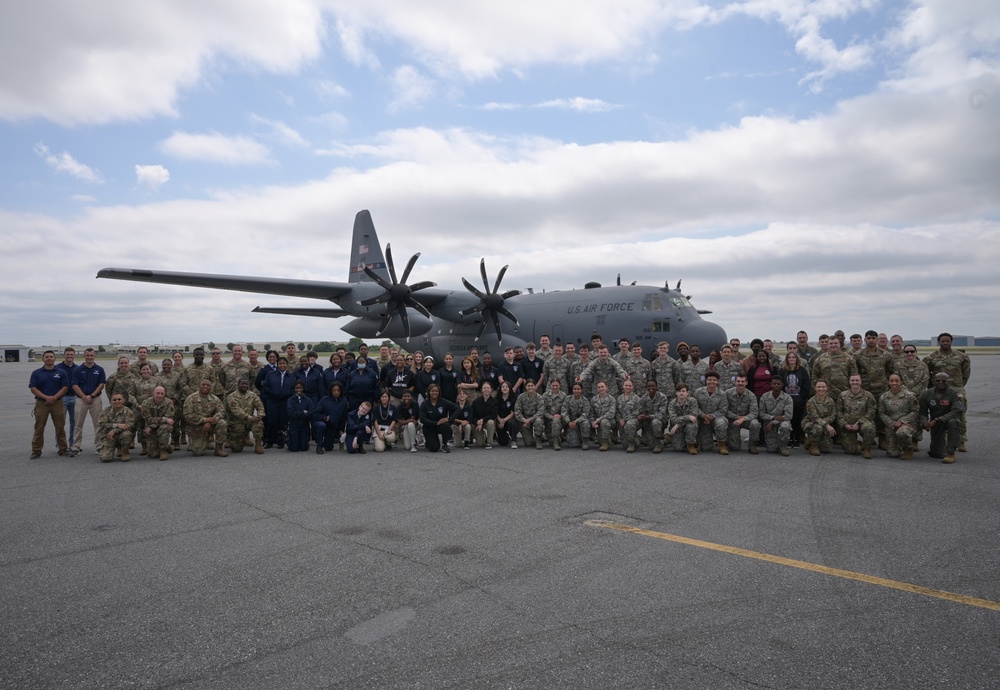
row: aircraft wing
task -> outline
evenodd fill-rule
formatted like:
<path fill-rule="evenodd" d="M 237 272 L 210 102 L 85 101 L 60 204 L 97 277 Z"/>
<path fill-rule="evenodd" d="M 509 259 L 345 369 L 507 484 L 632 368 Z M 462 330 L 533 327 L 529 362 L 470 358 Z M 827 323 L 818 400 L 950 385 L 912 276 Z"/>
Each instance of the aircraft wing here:
<path fill-rule="evenodd" d="M 353 315 L 348 312 L 340 309 L 324 308 L 272 308 L 257 306 L 251 311 L 257 313 L 262 313 L 288 315 L 295 315 L 311 317 L 334 318 L 338 318 Z"/>
<path fill-rule="evenodd" d="M 351 292 L 355 286 L 347 283 L 231 275 L 223 275 L 138 269 L 104 268 L 97 273 L 97 278 L 208 288 L 328 300 L 333 300 Z"/>

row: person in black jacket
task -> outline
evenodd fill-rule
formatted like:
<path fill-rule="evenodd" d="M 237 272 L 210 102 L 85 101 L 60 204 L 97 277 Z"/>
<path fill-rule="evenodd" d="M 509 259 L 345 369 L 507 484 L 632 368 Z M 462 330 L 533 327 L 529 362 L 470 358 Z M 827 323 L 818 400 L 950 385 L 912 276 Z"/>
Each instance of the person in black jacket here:
<path fill-rule="evenodd" d="M 492 393 L 492 387 L 487 381 L 482 390 L 482 396 L 474 400 L 472 404 L 475 423 L 474 433 L 476 444 L 487 449 L 492 449 L 496 436 L 498 412 L 497 402 Z"/>
<path fill-rule="evenodd" d="M 356 410 L 349 413 L 347 417 L 345 443 L 347 452 L 351 454 L 356 453 L 365 454 L 364 444 L 369 440 L 372 433 L 371 404 L 364 400 Z"/>
<path fill-rule="evenodd" d="M 439 384 L 431 384 L 427 390 L 427 397 L 420 406 L 420 420 L 424 432 L 426 449 L 431 452 L 450 452 L 447 443 L 452 437 L 451 425 L 454 420 L 454 416 L 457 411 L 455 404 L 441 397 L 441 390 Z"/>

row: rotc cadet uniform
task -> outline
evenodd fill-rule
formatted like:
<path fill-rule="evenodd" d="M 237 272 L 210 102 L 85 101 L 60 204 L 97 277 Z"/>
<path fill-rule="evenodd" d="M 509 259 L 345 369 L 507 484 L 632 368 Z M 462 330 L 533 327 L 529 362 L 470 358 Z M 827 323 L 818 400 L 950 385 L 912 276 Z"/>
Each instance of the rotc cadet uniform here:
<path fill-rule="evenodd" d="M 624 380 L 626 373 L 618 362 L 609 357 L 602 362 L 599 357 L 590 362 L 588 366 L 580 374 L 581 380 L 592 381 L 595 390 L 598 382 L 604 381 L 607 385 L 608 393 L 612 398 L 617 398 L 621 391 L 621 384 Z"/>
<path fill-rule="evenodd" d="M 562 418 L 562 410 L 567 398 L 566 393 L 561 390 L 555 393 L 550 388 L 541 398 L 541 413 L 536 419 L 534 432 L 536 439 L 542 438 L 539 430 L 548 432 L 551 443 L 554 450 L 560 450 L 562 433 L 564 422 Z"/>
<path fill-rule="evenodd" d="M 911 362 L 904 357 L 895 361 L 894 368 L 894 372 L 900 376 L 904 387 L 918 396 L 930 386 L 930 376 L 928 366 L 922 361 L 915 357 Z"/>
<path fill-rule="evenodd" d="M 672 400 L 676 395 L 676 386 L 677 382 L 676 373 L 676 361 L 667 355 L 666 357 L 657 357 L 651 364 L 652 378 L 656 381 L 658 389 L 668 400 Z"/>
<path fill-rule="evenodd" d="M 696 365 L 690 357 L 686 360 L 678 360 L 676 364 L 676 377 L 678 383 L 686 383 L 692 392 L 705 385 L 705 375 L 709 369 L 708 360 L 700 359 Z"/>
<path fill-rule="evenodd" d="M 536 383 L 536 387 L 542 379 L 544 368 L 544 360 L 531 356 L 531 351 L 520 363 L 523 368 L 525 381 L 530 380 Z M 547 383 L 547 379 L 543 383 Z"/>
<path fill-rule="evenodd" d="M 695 390 L 694 397 L 698 404 L 700 411 L 699 415 L 698 438 L 700 450 L 706 451 L 714 444 L 721 455 L 729 455 L 727 443 L 728 431 L 728 398 L 722 390 L 718 388 L 713 393 L 709 392 L 706 385 Z M 707 420 L 706 415 L 713 415 L 713 420 Z"/>
<path fill-rule="evenodd" d="M 252 431 L 253 436 L 255 453 L 263 454 L 263 438 L 265 411 L 264 406 L 259 396 L 248 387 L 247 391 L 236 390 L 228 395 L 226 400 L 228 409 L 228 436 L 230 447 L 234 452 L 242 452 L 246 440 Z"/>
<path fill-rule="evenodd" d="M 603 396 L 599 394 L 591 398 L 591 430 L 596 432 L 601 451 L 607 451 L 610 447 L 611 432 L 614 427 L 617 413 L 617 401 L 615 397 L 608 393 Z"/>
<path fill-rule="evenodd" d="M 763 394 L 758 402 L 760 421 L 765 430 L 765 441 L 768 452 L 778 452 L 785 457 L 789 455 L 788 445 L 791 434 L 791 423 L 794 405 L 791 397 L 782 390 L 776 398 L 773 390 Z M 780 416 L 785 418 L 781 421 L 776 421 L 774 418 Z M 767 425 L 771 423 L 771 430 L 767 431 Z"/>
<path fill-rule="evenodd" d="M 141 416 L 144 426 L 136 428 L 142 439 L 142 445 L 148 457 L 163 460 L 167 460 L 171 451 L 171 436 L 174 425 L 169 422 L 175 422 L 175 407 L 173 401 L 166 396 L 161 403 L 157 403 L 154 398 L 150 397 L 141 406 Z"/>
<path fill-rule="evenodd" d="M 146 425 L 142 412 L 142 405 L 152 398 L 153 390 L 160 385 L 158 379 L 153 377 L 144 380 L 141 376 L 133 379 L 127 399 L 128 406 L 132 409 L 135 416 L 135 429 L 140 441 L 143 455 L 147 452 L 147 440 L 143 432 Z"/>
<path fill-rule="evenodd" d="M 741 376 L 745 374 L 741 363 L 735 359 L 731 359 L 727 365 L 724 361 L 715 362 L 714 369 L 719 376 L 719 388 L 725 392 L 734 388 L 736 376 Z"/>
<path fill-rule="evenodd" d="M 542 449 L 542 435 L 544 431 L 544 420 L 541 413 L 542 405 L 542 398 L 535 390 L 530 392 L 526 391 L 519 396 L 515 404 L 515 418 L 524 443 L 526 447 L 534 444 L 537 449 Z"/>
<path fill-rule="evenodd" d="M 961 442 L 960 420 L 965 411 L 965 401 L 958 391 L 950 386 L 941 393 L 934 388 L 926 389 L 919 397 L 919 418 L 921 422 L 929 420 L 938 422 L 930 431 L 930 457 L 939 458 L 946 463 L 955 463 L 955 453 Z"/>
<path fill-rule="evenodd" d="M 855 357 L 841 350 L 834 355 L 829 352 L 823 353 L 816 357 L 811 373 L 811 380 L 813 384 L 822 379 L 827 382 L 830 396 L 837 400 L 840 393 L 848 389 L 850 376 L 858 373 Z"/>
<path fill-rule="evenodd" d="M 576 357 L 571 363 L 569 375 L 570 384 L 575 383 L 579 378 L 584 397 L 590 399 L 594 394 L 594 382 L 589 379 L 583 378 L 582 374 L 594 360 L 588 358 L 585 362 L 581 357 Z"/>
<path fill-rule="evenodd" d="M 758 401 L 753 392 L 745 388 L 741 395 L 735 387 L 726 391 L 727 403 L 726 417 L 728 421 L 727 444 L 730 451 L 739 451 L 742 444 L 740 429 L 747 429 L 749 433 L 748 451 L 752 454 L 758 454 L 757 444 L 760 434 L 760 426 Z M 736 421 L 740 419 L 744 419 L 740 424 Z M 742 376 L 742 364 L 740 375 Z"/>
<path fill-rule="evenodd" d="M 902 387 L 898 393 L 894 393 L 890 390 L 882 394 L 878 402 L 878 413 L 885 428 L 887 439 L 887 453 L 889 457 L 900 457 L 905 460 L 912 459 L 916 444 L 918 425 L 919 403 L 917 396 L 911 391 Z M 894 425 L 897 421 L 901 423 L 897 429 Z"/>
<path fill-rule="evenodd" d="M 856 357 L 856 363 L 862 379 L 862 388 L 871 393 L 877 402 L 888 389 L 888 377 L 892 372 L 893 363 L 891 355 L 886 351 L 876 348 L 873 353 L 866 347 Z M 880 416 L 876 414 L 875 421 L 876 435 L 880 442 L 880 448 L 887 449 L 887 444 L 885 430 Z"/>
<path fill-rule="evenodd" d="M 827 425 L 837 429 L 837 403 L 829 394 L 822 400 L 815 395 L 807 401 L 805 415 L 802 423 L 802 427 L 805 438 L 805 445 L 812 455 L 820 455 L 821 452 L 828 453 L 832 451 L 832 442 Z"/>
<path fill-rule="evenodd" d="M 968 440 L 966 416 L 968 407 L 968 403 L 965 388 L 971 376 L 971 363 L 969 358 L 965 353 L 958 350 L 952 349 L 949 354 L 944 354 L 940 349 L 923 358 L 929 369 L 929 385 L 933 386 L 933 379 L 936 373 L 947 373 L 950 378 L 949 386 L 954 390 L 962 401 L 962 411 L 959 417 L 959 425 L 961 436 L 961 443 L 958 450 L 965 452 Z"/>
<path fill-rule="evenodd" d="M 168 397 L 174 404 L 175 411 L 179 411 L 182 409 L 181 400 L 178 389 L 181 372 L 172 367 L 170 374 L 161 373 L 156 377 L 159 384 L 164 387 Z M 179 450 L 182 439 L 182 415 L 177 415 L 172 426 L 171 430 L 172 450 Z"/>
<path fill-rule="evenodd" d="M 637 357 L 634 352 L 633 355 L 625 361 L 623 367 L 634 385 L 634 389 L 637 394 L 645 390 L 646 381 L 652 380 L 652 370 L 650 362 L 640 355 Z"/>
<path fill-rule="evenodd" d="M 160 372 L 158 365 L 151 360 L 140 361 L 139 359 L 129 365 L 129 371 L 135 378 L 139 378 L 141 375 L 141 368 L 143 364 L 150 364 L 151 372 L 154 377 Z"/>
<path fill-rule="evenodd" d="M 241 379 L 246 380 L 251 384 L 253 383 L 253 378 L 251 374 L 251 368 L 248 362 L 242 360 L 238 362 L 231 360 L 221 367 L 219 371 L 219 381 L 227 400 L 230 394 L 237 391 L 238 384 Z"/>
<path fill-rule="evenodd" d="M 663 436 L 664 424 L 667 419 L 669 401 L 665 395 L 657 390 L 654 395 L 649 395 L 647 389 L 647 394 L 641 396 L 636 409 L 637 425 L 637 430 L 643 442 L 650 446 L 653 453 L 660 453 L 663 448 Z"/>
<path fill-rule="evenodd" d="M 561 391 L 565 393 L 572 390 L 572 382 L 570 378 L 571 362 L 564 356 L 555 357 L 554 355 L 545 361 L 543 368 L 544 379 L 547 385 L 554 380 L 559 380 L 561 387 Z"/>
<path fill-rule="evenodd" d="M 129 372 L 124 372 L 117 370 L 108 377 L 104 391 L 107 395 L 109 402 L 115 393 L 121 393 L 125 399 L 127 405 L 128 404 L 132 393 L 133 375 Z"/>
<path fill-rule="evenodd" d="M 698 421 L 692 422 L 688 416 L 699 417 L 700 409 L 696 399 L 692 395 L 682 405 L 677 397 L 670 401 L 668 407 L 669 427 L 668 434 L 674 451 L 683 451 L 686 445 L 689 454 L 696 455 L 698 451 L 697 443 L 698 435 Z M 669 430 L 673 430 L 675 426 L 679 427 L 676 433 L 669 435 Z"/>
<path fill-rule="evenodd" d="M 211 393 L 203 395 L 199 390 L 184 399 L 183 414 L 188 428 L 189 448 L 194 456 L 202 456 L 208 448 L 210 436 L 214 433 L 216 440 L 214 452 L 216 456 L 223 457 L 229 456 L 222 446 L 228 432 L 228 427 L 222 402 L 215 394 Z M 217 419 L 206 432 L 203 428 L 208 417 Z"/>
<path fill-rule="evenodd" d="M 130 408 L 124 405 L 116 410 L 113 406 L 103 409 L 99 418 L 98 431 L 101 441 L 99 454 L 102 462 L 112 462 L 116 451 L 120 451 L 122 462 L 130 461 L 129 451 L 135 431 L 135 421 L 134 414 Z"/>
<path fill-rule="evenodd" d="M 207 379 L 212 382 L 214 391 L 216 383 L 217 376 L 214 368 L 203 362 L 200 366 L 193 363 L 185 366 L 178 381 L 178 397 L 182 402 L 182 407 L 187 398 L 194 393 L 198 392 L 200 380 Z"/>
<path fill-rule="evenodd" d="M 638 428 L 638 410 L 641 397 L 634 392 L 630 393 L 623 393 L 616 399 L 616 416 L 617 428 L 621 430 L 621 442 L 628 453 L 635 452 L 637 443 L 636 439 Z"/>
<path fill-rule="evenodd" d="M 591 401 L 581 395 L 580 399 L 569 395 L 565 400 L 561 412 L 563 424 L 566 430 L 566 436 L 567 444 L 571 447 L 580 447 L 584 450 L 588 450 L 591 428 Z M 575 422 L 576 427 L 570 427 L 569 424 Z"/>
<path fill-rule="evenodd" d="M 865 458 L 872 458 L 871 449 L 875 441 L 875 430 L 874 421 L 877 410 L 877 403 L 871 393 L 862 389 L 857 394 L 850 390 L 844 391 L 838 396 L 837 403 L 838 432 L 841 436 L 842 447 L 845 453 L 860 455 L 857 438 L 860 433 L 862 437 L 862 446 Z M 846 428 L 847 424 L 860 424 L 858 431 L 853 431 Z"/>

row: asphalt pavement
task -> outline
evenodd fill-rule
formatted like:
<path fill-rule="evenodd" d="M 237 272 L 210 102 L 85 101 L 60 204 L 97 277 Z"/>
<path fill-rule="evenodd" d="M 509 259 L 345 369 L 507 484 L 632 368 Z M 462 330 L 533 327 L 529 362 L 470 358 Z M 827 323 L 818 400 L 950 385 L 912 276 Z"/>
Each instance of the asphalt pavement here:
<path fill-rule="evenodd" d="M 0 688 L 621 688 L 995 688 L 1000 686 L 1000 356 L 973 357 L 969 450 L 948 466 L 926 456 L 927 439 L 913 461 L 833 455 L 733 455 L 517 449 L 351 455 L 279 452 L 196 458 L 181 450 L 168 461 L 99 462 L 87 430 L 84 453 L 74 459 L 56 456 L 51 425 L 42 458 L 29 461 L 32 399 L 26 384 L 34 364 L 0 364 L 0 604 L 3 618 Z M 755 552 L 764 558 L 665 539 L 662 534 Z M 859 574 L 857 579 L 780 562 L 778 557 Z"/>

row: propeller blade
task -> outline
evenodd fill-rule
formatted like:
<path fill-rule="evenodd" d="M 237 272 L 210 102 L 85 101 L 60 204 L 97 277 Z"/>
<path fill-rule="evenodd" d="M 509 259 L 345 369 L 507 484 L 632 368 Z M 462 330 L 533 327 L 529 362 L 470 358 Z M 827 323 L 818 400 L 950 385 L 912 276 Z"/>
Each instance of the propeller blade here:
<path fill-rule="evenodd" d="M 498 340 L 498 343 L 502 344 L 502 333 L 501 328 L 498 317 L 496 312 L 491 312 L 492 321 L 494 325 Z"/>
<path fill-rule="evenodd" d="M 412 293 L 429 287 L 435 287 L 437 283 L 430 281 L 423 281 L 418 283 L 409 286 Z"/>
<path fill-rule="evenodd" d="M 407 301 L 406 305 L 415 309 L 426 317 L 431 318 L 430 312 L 419 302 L 413 299 Z"/>
<path fill-rule="evenodd" d="M 505 265 L 500 271 L 498 275 L 493 289 L 493 294 L 497 293 L 502 280 L 509 266 L 510 265 Z"/>
<path fill-rule="evenodd" d="M 480 270 L 481 268 L 481 274 L 486 292 L 488 293 L 490 292 L 489 285 L 485 265 L 485 260 L 484 257 L 481 261 Z"/>
<path fill-rule="evenodd" d="M 501 307 L 495 312 L 503 315 L 512 321 L 516 326 L 520 326 L 515 316 L 508 310 L 504 307 Z"/>
<path fill-rule="evenodd" d="M 485 308 L 485 304 L 482 303 L 472 308 L 460 311 L 460 315 L 465 316 L 480 312 Z"/>
<path fill-rule="evenodd" d="M 391 311 L 385 315 L 379 327 L 376 331 L 376 337 L 380 337 L 385 331 L 391 321 L 393 315 Z"/>
<path fill-rule="evenodd" d="M 400 316 L 404 329 L 405 334 L 407 339 L 411 338 L 410 337 L 410 326 L 408 317 L 405 305 L 399 303 L 398 308 L 398 312 Z"/>
<path fill-rule="evenodd" d="M 365 265 L 364 269 L 365 273 L 375 282 L 380 285 L 383 289 L 387 290 L 391 290 L 392 286 L 391 284 L 386 282 L 383 278 L 376 273 L 369 267 Z"/>
<path fill-rule="evenodd" d="M 382 295 L 364 300 L 357 303 L 361 306 L 371 306 L 389 301 L 391 299 L 391 295 L 388 293 L 383 293 Z"/>
<path fill-rule="evenodd" d="M 391 244 L 386 244 L 386 258 L 387 264 L 392 281 L 393 285 L 398 282 L 396 276 L 394 268 L 394 264 L 391 251 Z"/>
<path fill-rule="evenodd" d="M 481 338 L 484 333 L 488 323 L 485 317 L 482 322 L 478 332 L 474 340 L 477 341 Z"/>
<path fill-rule="evenodd" d="M 421 254 L 418 252 L 411 257 L 407 264 L 404 272 L 399 282 L 400 282 L 405 284 L 414 265 Z"/>
<path fill-rule="evenodd" d="M 516 296 L 522 294 L 521 290 L 511 290 L 506 292 L 502 294 L 503 299 L 505 300 L 511 297 Z"/>
<path fill-rule="evenodd" d="M 486 295 L 479 290 L 470 283 L 463 277 L 462 281 L 466 288 L 480 299 L 485 301 Z"/>

